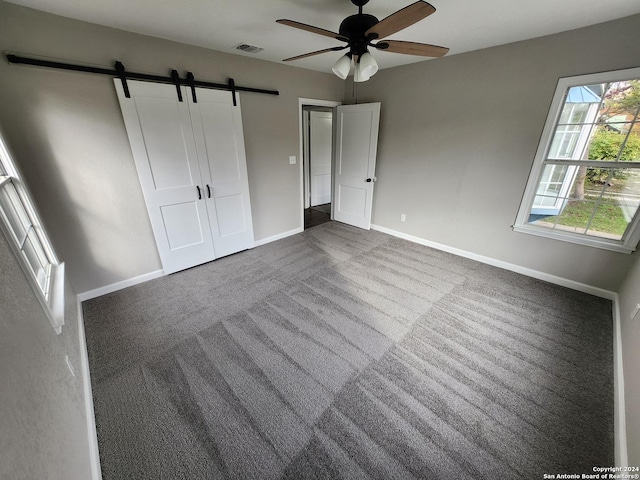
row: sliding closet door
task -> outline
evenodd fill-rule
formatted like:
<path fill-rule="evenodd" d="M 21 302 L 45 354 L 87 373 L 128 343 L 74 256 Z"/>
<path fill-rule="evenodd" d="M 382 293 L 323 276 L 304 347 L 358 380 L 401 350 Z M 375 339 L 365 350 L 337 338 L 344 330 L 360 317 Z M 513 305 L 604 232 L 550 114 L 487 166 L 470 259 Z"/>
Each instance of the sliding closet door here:
<path fill-rule="evenodd" d="M 170 85 L 133 81 L 128 82 L 131 98 L 126 98 L 120 81 L 116 79 L 115 84 L 132 150 L 163 268 L 167 274 L 209 261 L 215 258 L 206 200 L 206 186 L 202 179 L 188 103 L 178 101 L 175 86 Z M 190 96 L 184 88 L 183 98 Z"/>
<path fill-rule="evenodd" d="M 243 132 L 239 100 L 234 107 L 231 92 L 206 89 L 196 89 L 197 100 L 194 104 L 191 94 L 185 96 L 189 102 L 199 159 L 204 182 L 207 186 L 206 194 L 209 218 L 216 256 L 220 257 L 253 247 L 254 240 Z"/>

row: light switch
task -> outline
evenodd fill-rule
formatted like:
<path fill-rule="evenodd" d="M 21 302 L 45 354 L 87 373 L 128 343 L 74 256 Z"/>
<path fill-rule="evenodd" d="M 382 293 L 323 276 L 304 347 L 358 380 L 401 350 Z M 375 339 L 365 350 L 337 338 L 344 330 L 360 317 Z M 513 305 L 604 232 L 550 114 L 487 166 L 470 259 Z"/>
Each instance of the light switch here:
<path fill-rule="evenodd" d="M 290 156 L 289 159 L 289 163 L 293 165 L 294 164 L 296 164 L 296 156 Z"/>

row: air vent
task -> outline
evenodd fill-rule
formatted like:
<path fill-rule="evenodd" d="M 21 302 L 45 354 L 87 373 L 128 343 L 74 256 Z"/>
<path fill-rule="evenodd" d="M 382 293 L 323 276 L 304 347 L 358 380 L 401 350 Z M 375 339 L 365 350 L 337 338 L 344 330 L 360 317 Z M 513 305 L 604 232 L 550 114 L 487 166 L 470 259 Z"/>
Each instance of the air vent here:
<path fill-rule="evenodd" d="M 263 48 L 246 44 L 240 44 L 235 47 L 235 48 L 244 52 L 251 53 L 253 54 L 258 53 L 264 50 Z"/>

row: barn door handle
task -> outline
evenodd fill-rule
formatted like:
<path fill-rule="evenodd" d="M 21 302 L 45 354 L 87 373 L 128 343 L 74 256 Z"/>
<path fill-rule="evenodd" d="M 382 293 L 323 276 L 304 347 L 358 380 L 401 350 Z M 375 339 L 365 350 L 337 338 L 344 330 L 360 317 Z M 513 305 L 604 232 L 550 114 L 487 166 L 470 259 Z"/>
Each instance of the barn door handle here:
<path fill-rule="evenodd" d="M 200 200 L 202 199 L 201 190 L 199 186 L 195 187 L 197 188 L 198 194 L 198 199 Z"/>
<path fill-rule="evenodd" d="M 209 185 L 207 183 L 206 187 L 207 187 L 208 198 L 211 198 L 211 190 Z"/>

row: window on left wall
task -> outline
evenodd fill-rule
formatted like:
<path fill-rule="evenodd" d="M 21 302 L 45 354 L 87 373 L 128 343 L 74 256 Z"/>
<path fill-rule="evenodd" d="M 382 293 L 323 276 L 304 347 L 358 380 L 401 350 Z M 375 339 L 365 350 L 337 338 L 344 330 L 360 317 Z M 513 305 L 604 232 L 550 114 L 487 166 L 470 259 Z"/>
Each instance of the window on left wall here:
<path fill-rule="evenodd" d="M 22 268 L 55 331 L 59 334 L 64 323 L 64 264 L 59 261 L 54 251 L 16 166 L 4 142 L 0 136 L 0 227 Z"/>

